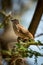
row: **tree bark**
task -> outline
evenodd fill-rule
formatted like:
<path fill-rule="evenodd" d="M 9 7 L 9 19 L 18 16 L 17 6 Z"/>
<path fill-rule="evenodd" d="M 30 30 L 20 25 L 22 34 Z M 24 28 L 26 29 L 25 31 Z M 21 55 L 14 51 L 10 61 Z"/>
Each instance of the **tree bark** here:
<path fill-rule="evenodd" d="M 37 6 L 32 20 L 30 25 L 28 29 L 33 35 L 33 37 L 36 31 L 41 18 L 43 11 L 43 0 L 38 0 Z"/>

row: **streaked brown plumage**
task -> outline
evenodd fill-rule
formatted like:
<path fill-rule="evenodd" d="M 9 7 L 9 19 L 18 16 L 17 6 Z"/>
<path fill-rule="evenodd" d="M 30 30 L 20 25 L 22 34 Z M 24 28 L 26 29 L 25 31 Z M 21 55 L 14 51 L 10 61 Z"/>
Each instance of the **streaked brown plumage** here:
<path fill-rule="evenodd" d="M 14 31 L 16 34 L 16 36 L 17 34 L 19 38 L 20 37 L 22 39 L 33 39 L 33 35 L 25 28 L 21 25 L 20 25 L 18 20 L 14 19 L 13 21 L 12 19 Z"/>

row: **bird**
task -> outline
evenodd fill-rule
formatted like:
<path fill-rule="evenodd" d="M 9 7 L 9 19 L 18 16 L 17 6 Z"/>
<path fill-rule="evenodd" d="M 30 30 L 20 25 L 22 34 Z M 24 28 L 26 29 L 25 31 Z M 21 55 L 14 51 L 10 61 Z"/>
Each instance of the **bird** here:
<path fill-rule="evenodd" d="M 14 19 L 12 20 L 13 24 L 14 31 L 18 37 L 18 40 L 20 38 L 21 39 L 25 39 L 23 40 L 29 39 L 33 39 L 33 37 L 32 33 L 29 32 L 29 30 L 27 30 L 24 26 L 20 24 L 18 19 Z"/>

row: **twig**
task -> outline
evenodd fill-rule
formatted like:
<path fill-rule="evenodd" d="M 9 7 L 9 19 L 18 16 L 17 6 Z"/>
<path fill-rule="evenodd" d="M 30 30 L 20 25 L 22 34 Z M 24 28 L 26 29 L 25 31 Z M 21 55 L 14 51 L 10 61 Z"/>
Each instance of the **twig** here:
<path fill-rule="evenodd" d="M 38 45 L 36 46 L 40 45 L 38 46 L 43 46 L 43 44 L 42 43 L 34 42 L 29 42 L 27 43 L 22 43 L 23 46 L 28 47 L 31 45 Z"/>
<path fill-rule="evenodd" d="M 38 34 L 38 35 L 33 38 L 35 38 L 39 37 L 43 35 L 43 33 L 42 33 Z"/>
<path fill-rule="evenodd" d="M 8 17 L 10 14 L 10 17 L 12 12 L 7 13 L 2 10 L 0 10 L 0 13 L 6 17 Z"/>

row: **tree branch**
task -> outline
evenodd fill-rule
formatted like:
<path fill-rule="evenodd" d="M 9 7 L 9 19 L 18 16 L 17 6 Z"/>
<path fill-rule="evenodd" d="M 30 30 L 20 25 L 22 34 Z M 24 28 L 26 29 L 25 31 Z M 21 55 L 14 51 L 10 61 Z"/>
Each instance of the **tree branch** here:
<path fill-rule="evenodd" d="M 43 0 L 38 0 L 38 2 L 34 15 L 30 25 L 28 29 L 33 35 L 34 36 L 39 23 L 43 12 Z"/>
<path fill-rule="evenodd" d="M 23 46 L 28 47 L 31 45 L 42 46 L 43 46 L 43 44 L 38 42 L 28 42 L 26 43 L 21 43 Z"/>
<path fill-rule="evenodd" d="M 0 10 L 0 14 L 4 15 L 6 17 L 11 16 L 11 14 L 12 12 L 7 13 L 2 10 Z"/>

